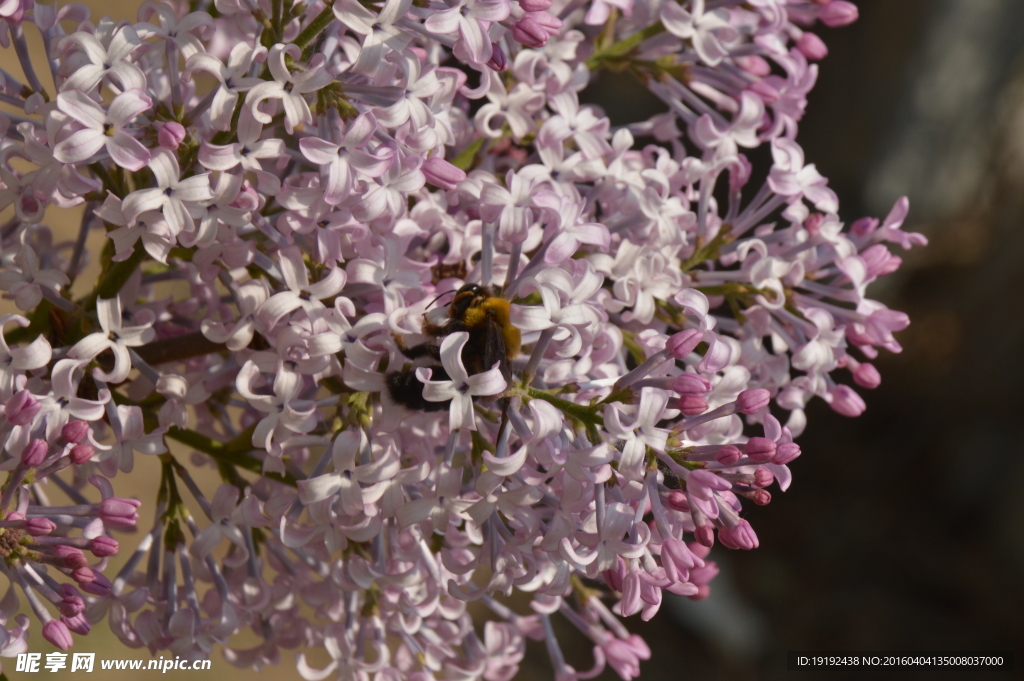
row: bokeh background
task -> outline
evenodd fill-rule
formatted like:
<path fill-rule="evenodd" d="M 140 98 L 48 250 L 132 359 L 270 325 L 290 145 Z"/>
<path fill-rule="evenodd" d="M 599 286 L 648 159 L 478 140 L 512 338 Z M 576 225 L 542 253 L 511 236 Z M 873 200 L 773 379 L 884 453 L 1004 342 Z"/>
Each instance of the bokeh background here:
<path fill-rule="evenodd" d="M 878 358 L 883 384 L 865 395 L 868 409 L 859 419 L 844 419 L 817 401 L 809 410 L 809 427 L 800 441 L 804 455 L 792 465 L 795 483 L 768 506 L 746 512 L 760 537 L 760 548 L 748 553 L 717 548 L 713 554 L 723 570 L 708 601 L 669 600 L 652 623 L 628 622 L 649 641 L 654 657 L 641 667 L 641 681 L 866 677 L 865 672 L 787 672 L 786 650 L 868 650 L 1017 651 L 1017 675 L 1024 662 L 1024 405 L 1024 3 L 1019 0 L 857 0 L 861 20 L 848 27 L 818 30 L 829 47 L 797 139 L 840 197 L 842 218 L 848 222 L 865 215 L 884 217 L 897 197 L 909 195 L 912 212 L 906 229 L 926 233 L 932 244 L 904 255 L 904 269 L 871 292 L 890 307 L 910 313 L 912 326 L 897 336 L 905 352 Z M 649 114 L 650 96 L 627 80 L 612 77 L 594 85 L 592 99 L 605 107 L 616 124 Z M 102 623 L 80 647 L 104 657 L 148 657 L 147 650 L 123 650 Z M 567 629 L 560 633 L 570 664 L 589 669 L 590 645 Z M 532 645 L 519 679 L 550 678 L 551 672 L 541 646 Z M 234 670 L 215 652 L 212 672 L 187 673 L 192 680 L 251 678 L 252 671 Z M 146 457 L 136 457 L 139 475 L 117 479 L 119 491 L 146 498 Z M 133 17 L 135 2 L 89 0 L 95 16 Z M 906 671 L 897 678 L 1003 678 L 999 672 Z M 300 679 L 287 653 L 281 665 L 259 675 L 271 679 Z M 51 652 L 35 631 L 31 650 Z M 149 465 L 153 494 L 158 468 Z M 22 677 L 7 665 L 9 679 Z"/>

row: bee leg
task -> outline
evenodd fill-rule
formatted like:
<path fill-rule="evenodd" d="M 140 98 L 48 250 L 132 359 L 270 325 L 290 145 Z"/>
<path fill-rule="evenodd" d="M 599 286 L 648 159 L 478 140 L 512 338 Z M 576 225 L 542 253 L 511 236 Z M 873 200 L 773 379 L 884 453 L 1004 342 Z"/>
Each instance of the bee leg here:
<path fill-rule="evenodd" d="M 403 337 L 396 335 L 395 338 L 397 346 L 404 356 L 414 360 L 424 357 L 428 357 L 436 361 L 440 362 L 440 348 L 436 342 L 428 341 L 415 346 L 409 347 L 406 343 Z"/>

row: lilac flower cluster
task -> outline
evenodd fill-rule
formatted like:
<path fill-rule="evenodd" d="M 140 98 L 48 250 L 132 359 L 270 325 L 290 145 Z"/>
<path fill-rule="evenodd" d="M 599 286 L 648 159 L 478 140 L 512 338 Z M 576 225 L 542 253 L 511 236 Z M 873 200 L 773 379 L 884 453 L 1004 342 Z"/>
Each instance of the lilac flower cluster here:
<path fill-rule="evenodd" d="M 545 641 L 558 680 L 593 677 L 608 665 L 630 680 L 650 650 L 619 618 L 657 613 L 664 592 L 704 599 L 717 570 L 708 553 L 716 541 L 731 549 L 755 549 L 759 539 L 743 514 L 743 501 L 767 505 L 772 484 L 787 489 L 808 402 L 817 396 L 848 417 L 866 408 L 856 389 L 877 387 L 876 349 L 895 351 L 908 317 L 866 297 L 867 285 L 901 265 L 888 246 L 924 244 L 922 236 L 904 232 L 905 198 L 884 219 L 840 223 L 837 199 L 795 139 L 826 44 L 807 28 L 855 21 L 857 7 L 844 0 L 210 0 L 174 5 L 143 1 L 136 22 L 91 19 L 83 6 L 7 0 L 0 3 L 0 43 L 16 52 L 23 74 L 0 73 L 0 210 L 0 287 L 22 313 L 0 316 L 0 441 L 7 478 L 0 492 L 0 569 L 10 584 L 0 605 L 0 656 L 24 651 L 31 620 L 19 612 L 21 595 L 41 622 L 43 638 L 64 649 L 104 618 L 125 646 L 201 659 L 218 643 L 231 664 L 261 668 L 293 649 L 303 678 L 509 680 L 517 671 L 527 637 Z M 666 107 L 653 118 L 618 127 L 580 96 L 601 69 L 634 74 Z M 116 574 L 107 565 L 120 546 L 111 534 L 136 528 L 139 501 L 115 497 L 110 479 L 132 472 L 136 454 L 159 458 L 154 523 Z M 566 664 L 553 633 L 557 614 L 593 641 L 594 668 L 581 672 Z M 77 240 L 57 243 L 45 219 L 85 208 Z M 477 284 L 486 304 L 462 319 L 450 301 L 465 284 Z M 102 272 L 87 295 L 70 294 L 91 257 Z M 480 370 L 479 348 L 496 334 L 506 355 Z M 311 667 L 301 651 L 323 646 L 334 660 L 324 670 Z M 755 169 L 744 150 L 769 145 L 772 167 Z M 25 33 L 41 34 L 47 58 L 32 60 Z M 224 483 L 206 491 L 193 474 L 204 467 Z M 103 230 L 103 251 L 89 253 L 89 234 Z"/>

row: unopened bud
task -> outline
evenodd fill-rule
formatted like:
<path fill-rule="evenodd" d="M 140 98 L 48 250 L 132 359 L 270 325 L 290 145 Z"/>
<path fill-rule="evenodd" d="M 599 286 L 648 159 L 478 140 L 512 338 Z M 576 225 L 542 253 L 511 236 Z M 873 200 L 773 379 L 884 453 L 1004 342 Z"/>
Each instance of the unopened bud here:
<path fill-rule="evenodd" d="M 749 415 L 759 412 L 768 406 L 771 396 L 769 391 L 765 389 L 748 389 L 740 393 L 736 400 L 737 408 L 741 413 Z"/>
<path fill-rule="evenodd" d="M 89 430 L 89 424 L 81 420 L 69 421 L 62 429 L 61 434 L 66 441 L 73 444 L 78 444 L 85 438 Z"/>
<path fill-rule="evenodd" d="M 488 61 L 486 65 L 493 70 L 499 72 L 504 71 L 508 65 L 508 60 L 504 51 L 498 43 L 492 43 L 492 52 L 490 60 Z"/>
<path fill-rule="evenodd" d="M 32 421 L 41 409 L 41 405 L 31 393 L 27 390 L 21 390 L 10 399 L 5 406 L 5 414 L 8 421 L 14 425 L 24 426 L 32 422 Z"/>
<path fill-rule="evenodd" d="M 549 38 L 547 30 L 537 21 L 532 16 L 528 16 L 515 24 L 512 29 L 512 36 L 514 40 L 527 47 L 538 48 L 545 46 Z"/>
<path fill-rule="evenodd" d="M 695 527 L 694 534 L 697 542 L 703 546 L 710 548 L 714 546 L 714 533 L 710 525 L 706 525 Z"/>
<path fill-rule="evenodd" d="M 776 455 L 773 463 L 777 465 L 783 465 L 787 464 L 800 456 L 801 452 L 799 445 L 795 443 L 784 443 L 779 445 L 778 444 Z"/>
<path fill-rule="evenodd" d="M 853 377 L 855 382 L 860 386 L 869 389 L 877 388 L 881 382 L 881 376 L 877 369 L 870 363 L 861 363 L 853 372 Z"/>
<path fill-rule="evenodd" d="M 771 493 L 763 489 L 757 489 L 750 496 L 756 505 L 763 506 L 768 505 L 771 500 Z"/>
<path fill-rule="evenodd" d="M 464 181 L 467 177 L 466 173 L 444 159 L 435 156 L 428 159 L 422 164 L 421 169 L 428 183 L 443 189 L 455 189 L 460 182 Z"/>
<path fill-rule="evenodd" d="M 158 133 L 158 144 L 165 149 L 176 150 L 185 138 L 186 134 L 185 128 L 179 123 L 172 121 L 164 123 Z"/>
<path fill-rule="evenodd" d="M 845 0 L 835 0 L 823 6 L 819 12 L 818 17 L 826 26 L 833 27 L 837 27 L 850 24 L 858 19 L 859 13 L 857 7 L 852 3 Z"/>
<path fill-rule="evenodd" d="M 862 237 L 871 233 L 879 226 L 879 221 L 877 218 L 869 217 L 863 217 L 853 222 L 851 226 L 850 230 L 855 236 Z"/>
<path fill-rule="evenodd" d="M 552 0 L 520 0 L 519 4 L 522 9 L 528 12 L 537 12 L 544 11 L 550 8 L 552 4 Z"/>
<path fill-rule="evenodd" d="M 77 445 L 71 449 L 70 454 L 71 461 L 76 465 L 80 465 L 90 460 L 95 453 L 95 449 L 89 445 Z"/>
<path fill-rule="evenodd" d="M 733 465 L 742 458 L 742 454 L 738 448 L 732 445 L 727 445 L 720 448 L 716 453 L 715 457 L 718 462 L 724 465 Z"/>
<path fill-rule="evenodd" d="M 702 397 L 692 396 L 681 396 L 678 401 L 678 408 L 685 416 L 695 416 L 703 413 L 708 410 L 709 405 L 706 399 Z"/>
<path fill-rule="evenodd" d="M 679 490 L 672 490 L 665 500 L 666 505 L 673 510 L 681 512 L 689 512 L 691 509 L 685 494 Z"/>
<path fill-rule="evenodd" d="M 684 373 L 674 377 L 672 385 L 672 390 L 676 393 L 683 396 L 702 396 L 711 390 L 713 386 L 709 380 L 695 373 Z"/>
<path fill-rule="evenodd" d="M 91 625 L 88 621 L 83 612 L 71 617 L 62 616 L 62 620 L 71 632 L 81 635 L 87 635 L 91 630 Z"/>
<path fill-rule="evenodd" d="M 48 535 L 56 529 L 57 525 L 52 521 L 46 518 L 39 517 L 35 517 L 27 520 L 26 525 L 26 532 L 31 536 L 43 536 Z"/>
<path fill-rule="evenodd" d="M 823 59 L 828 55 L 828 50 L 825 44 L 816 34 L 809 32 L 805 32 L 796 42 L 797 49 L 809 60 L 815 61 Z"/>
<path fill-rule="evenodd" d="M 695 329 L 685 329 L 671 336 L 666 343 L 666 350 L 674 359 L 683 359 L 692 352 L 701 341 L 703 336 L 702 332 Z"/>
<path fill-rule="evenodd" d="M 849 417 L 857 417 L 866 409 L 866 405 L 861 397 L 851 388 L 845 385 L 837 385 L 829 391 L 829 404 L 833 410 L 842 415 Z"/>
<path fill-rule="evenodd" d="M 76 570 L 87 565 L 87 559 L 83 551 L 77 548 L 64 545 L 61 545 L 56 548 L 55 553 L 58 557 L 63 559 L 63 566 L 72 570 Z"/>
<path fill-rule="evenodd" d="M 72 577 L 78 584 L 83 585 L 91 583 L 95 578 L 95 573 L 91 568 L 87 567 L 81 567 L 73 571 Z"/>
<path fill-rule="evenodd" d="M 761 488 L 770 486 L 774 481 L 774 476 L 771 471 L 763 468 L 758 468 L 754 475 L 754 485 Z"/>
<path fill-rule="evenodd" d="M 89 547 L 90 551 L 97 557 L 107 557 L 117 554 L 119 550 L 119 543 L 114 539 L 104 535 L 92 539 Z"/>
<path fill-rule="evenodd" d="M 753 437 L 748 440 L 745 446 L 744 450 L 747 456 L 755 463 L 765 463 L 773 461 L 776 454 L 776 445 L 774 441 L 763 437 Z"/>
<path fill-rule="evenodd" d="M 21 463 L 27 467 L 36 467 L 43 463 L 46 458 L 48 451 L 48 444 L 43 439 L 34 439 L 29 444 L 22 452 L 21 459 Z"/>
<path fill-rule="evenodd" d="M 43 638 L 56 647 L 64 651 L 69 650 L 73 644 L 73 639 L 67 626 L 59 620 L 51 620 L 43 626 L 42 631 Z"/>

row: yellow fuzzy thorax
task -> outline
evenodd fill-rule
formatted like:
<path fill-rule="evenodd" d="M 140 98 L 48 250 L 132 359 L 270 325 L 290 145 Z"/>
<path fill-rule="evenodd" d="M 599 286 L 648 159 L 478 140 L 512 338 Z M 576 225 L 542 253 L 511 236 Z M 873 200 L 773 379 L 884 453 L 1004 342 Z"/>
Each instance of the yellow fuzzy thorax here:
<path fill-rule="evenodd" d="M 506 358 L 511 359 L 519 353 L 521 342 L 521 335 L 519 330 L 510 323 L 510 305 L 508 301 L 498 297 L 491 297 L 486 299 L 478 305 L 467 310 L 463 320 L 465 325 L 470 328 L 482 323 L 487 315 L 495 319 L 501 327 L 506 349 Z"/>

